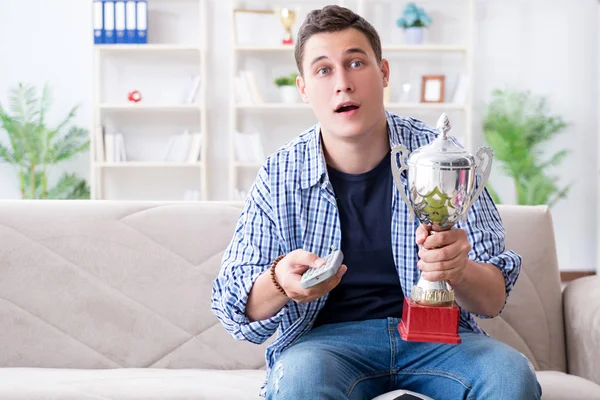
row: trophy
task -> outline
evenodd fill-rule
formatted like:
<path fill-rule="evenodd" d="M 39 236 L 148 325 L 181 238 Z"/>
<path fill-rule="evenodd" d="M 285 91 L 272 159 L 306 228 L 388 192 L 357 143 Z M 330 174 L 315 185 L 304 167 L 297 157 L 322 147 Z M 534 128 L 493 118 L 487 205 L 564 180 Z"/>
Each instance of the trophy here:
<path fill-rule="evenodd" d="M 450 120 L 444 112 L 439 119 L 436 128 L 440 134 L 434 141 L 413 151 L 410 157 L 404 145 L 395 145 L 391 152 L 393 177 L 401 195 L 409 209 L 411 223 L 417 217 L 421 223 L 429 226 L 431 234 L 451 229 L 461 219 L 466 222 L 468 210 L 482 192 L 489 177 L 493 158 L 493 153 L 490 147 L 480 147 L 474 157 L 449 139 L 446 133 L 451 129 Z M 410 297 L 405 295 L 402 320 L 398 326 L 402 339 L 407 341 L 436 342 L 452 344 L 462 343 L 458 332 L 459 310 L 454 301 L 454 291 L 447 281 L 429 282 L 421 276 L 418 282 L 413 288 Z M 409 195 L 407 197 L 400 177 L 407 170 L 406 183 Z M 480 178 L 479 186 L 476 185 L 477 174 Z M 403 161 L 408 156 L 408 162 Z"/>
<path fill-rule="evenodd" d="M 275 11 L 279 18 L 285 29 L 285 33 L 282 42 L 283 45 L 290 45 L 294 44 L 291 28 L 292 28 L 295 22 L 296 16 L 296 11 L 288 8 L 277 8 Z"/>

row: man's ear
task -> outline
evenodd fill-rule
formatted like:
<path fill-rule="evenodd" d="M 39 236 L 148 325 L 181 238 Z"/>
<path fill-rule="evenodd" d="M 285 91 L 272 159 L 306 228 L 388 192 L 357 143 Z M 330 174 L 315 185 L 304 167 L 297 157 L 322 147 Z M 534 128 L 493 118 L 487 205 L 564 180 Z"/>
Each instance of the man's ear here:
<path fill-rule="evenodd" d="M 306 86 L 303 78 L 300 74 L 296 79 L 296 85 L 299 91 L 301 96 L 304 103 L 309 103 L 308 94 L 307 96 L 306 90 Z"/>
<path fill-rule="evenodd" d="M 383 87 L 388 87 L 389 83 L 390 73 L 390 68 L 389 63 L 387 59 L 382 59 L 381 64 L 380 62 L 380 67 L 382 74 L 383 83 Z"/>

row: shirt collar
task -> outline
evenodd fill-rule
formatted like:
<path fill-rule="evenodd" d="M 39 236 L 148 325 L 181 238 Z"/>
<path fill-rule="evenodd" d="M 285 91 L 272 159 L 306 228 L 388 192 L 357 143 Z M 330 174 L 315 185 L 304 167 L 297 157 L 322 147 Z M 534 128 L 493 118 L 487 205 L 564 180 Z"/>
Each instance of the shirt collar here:
<path fill-rule="evenodd" d="M 300 185 L 302 189 L 307 189 L 318 183 L 324 178 L 326 179 L 321 183 L 326 183 L 327 173 L 326 164 L 322 147 L 321 134 L 321 128 L 319 122 L 313 127 L 308 140 L 302 170 L 301 181 Z M 398 116 L 387 111 L 385 111 L 387 122 L 388 134 L 389 136 L 390 148 L 402 143 L 402 139 L 400 125 L 396 120 Z"/>

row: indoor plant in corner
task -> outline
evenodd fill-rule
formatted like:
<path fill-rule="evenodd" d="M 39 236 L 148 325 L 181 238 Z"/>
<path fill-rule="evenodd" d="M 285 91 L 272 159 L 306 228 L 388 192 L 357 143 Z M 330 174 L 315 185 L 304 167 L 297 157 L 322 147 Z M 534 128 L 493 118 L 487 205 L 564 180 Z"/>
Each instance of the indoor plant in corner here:
<path fill-rule="evenodd" d="M 402 17 L 398 18 L 396 25 L 400 28 L 404 28 L 405 42 L 412 45 L 421 44 L 423 41 L 424 33 L 424 29 L 430 26 L 432 21 L 430 17 L 423 8 L 417 6 L 414 2 L 410 2 L 405 6 Z"/>
<path fill-rule="evenodd" d="M 70 125 L 77 112 L 78 106 L 73 107 L 65 118 L 55 126 L 47 126 L 46 117 L 51 104 L 50 92 L 48 86 L 44 86 L 41 96 L 38 95 L 34 86 L 21 84 L 9 90 L 7 109 L 0 102 L 0 138 L 6 133 L 8 141 L 2 140 L 0 144 L 0 161 L 4 161 L 14 166 L 17 172 L 22 199 L 90 199 L 89 188 L 85 180 L 72 173 L 64 173 L 53 187 L 49 188 L 48 176 L 53 166 L 71 158 L 89 147 L 88 131 L 79 127 Z"/>
<path fill-rule="evenodd" d="M 299 95 L 298 90 L 296 86 L 296 79 L 298 75 L 297 73 L 292 73 L 287 76 L 281 76 L 275 79 L 274 84 L 279 88 L 282 102 L 286 104 L 291 104 L 299 102 Z"/>
<path fill-rule="evenodd" d="M 569 152 L 564 149 L 548 157 L 543 157 L 543 152 L 540 148 L 543 142 L 550 140 L 567 126 L 566 122 L 559 116 L 551 115 L 548 110 L 546 98 L 533 96 L 529 91 L 505 90 L 494 90 L 492 100 L 488 106 L 483 125 L 485 139 L 495 152 L 495 159 L 501 162 L 504 172 L 513 179 L 516 192 L 516 197 L 518 205 L 547 205 L 551 207 L 559 200 L 567 196 L 570 185 L 561 188 L 557 184 L 558 177 L 548 175 L 547 168 L 559 166 Z M 500 203 L 500 198 L 488 183 L 488 189 L 494 198 L 495 202 Z"/>

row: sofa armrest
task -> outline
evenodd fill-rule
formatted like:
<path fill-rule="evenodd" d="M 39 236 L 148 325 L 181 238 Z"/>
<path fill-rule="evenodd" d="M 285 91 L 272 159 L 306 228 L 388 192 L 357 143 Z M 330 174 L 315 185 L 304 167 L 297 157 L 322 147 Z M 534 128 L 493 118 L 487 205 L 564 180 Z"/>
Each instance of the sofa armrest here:
<path fill-rule="evenodd" d="M 600 384 L 600 276 L 591 276 L 574 280 L 565 287 L 563 294 L 564 315 L 567 350 L 568 369 L 569 373 L 585 378 Z"/>

